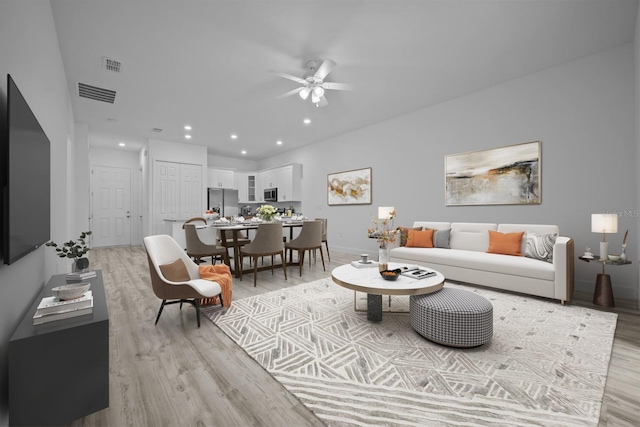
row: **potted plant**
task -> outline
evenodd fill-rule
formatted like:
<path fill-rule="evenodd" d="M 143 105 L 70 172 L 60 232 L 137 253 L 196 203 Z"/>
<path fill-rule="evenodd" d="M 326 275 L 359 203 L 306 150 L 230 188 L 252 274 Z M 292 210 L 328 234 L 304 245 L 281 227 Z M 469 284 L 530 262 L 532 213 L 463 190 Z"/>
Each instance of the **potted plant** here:
<path fill-rule="evenodd" d="M 73 271 L 85 271 L 89 266 L 89 260 L 84 256 L 90 249 L 85 239 L 93 233 L 90 231 L 83 231 L 77 240 L 71 240 L 60 245 L 59 245 L 52 241 L 47 242 L 45 245 L 55 248 L 57 256 L 64 258 L 69 258 L 74 259 Z"/>

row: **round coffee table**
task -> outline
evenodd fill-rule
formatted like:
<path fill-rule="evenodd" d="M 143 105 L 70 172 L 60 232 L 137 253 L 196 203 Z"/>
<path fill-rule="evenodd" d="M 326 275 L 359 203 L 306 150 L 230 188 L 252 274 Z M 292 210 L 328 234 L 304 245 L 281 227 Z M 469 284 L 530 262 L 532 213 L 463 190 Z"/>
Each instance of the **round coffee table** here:
<path fill-rule="evenodd" d="M 369 268 L 361 268 L 355 267 L 350 264 L 346 264 L 335 268 L 332 272 L 332 278 L 335 283 L 346 288 L 361 292 L 367 293 L 367 321 L 382 321 L 382 295 L 415 295 L 426 294 L 438 291 L 443 288 L 445 279 L 442 274 L 432 269 L 420 267 L 437 273 L 433 276 L 422 279 L 411 278 L 401 275 L 394 281 L 383 280 L 379 272 L 377 266 Z M 406 268 L 416 267 L 414 265 L 399 263 L 389 263 L 389 269 Z M 354 291 L 354 309 L 356 309 L 356 300 Z"/>

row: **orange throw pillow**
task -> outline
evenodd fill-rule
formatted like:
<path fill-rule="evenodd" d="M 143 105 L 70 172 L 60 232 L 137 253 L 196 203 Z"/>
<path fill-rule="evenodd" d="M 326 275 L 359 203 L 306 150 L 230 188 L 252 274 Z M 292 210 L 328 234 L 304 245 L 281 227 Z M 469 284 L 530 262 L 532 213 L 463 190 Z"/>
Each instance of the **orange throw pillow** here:
<path fill-rule="evenodd" d="M 489 230 L 489 247 L 486 253 L 502 254 L 516 256 L 524 256 L 520 251 L 522 238 L 525 231 L 513 233 L 503 233 L 491 230 Z"/>
<path fill-rule="evenodd" d="M 433 248 L 433 229 L 423 230 L 422 231 L 409 229 L 406 247 L 412 247 Z"/>

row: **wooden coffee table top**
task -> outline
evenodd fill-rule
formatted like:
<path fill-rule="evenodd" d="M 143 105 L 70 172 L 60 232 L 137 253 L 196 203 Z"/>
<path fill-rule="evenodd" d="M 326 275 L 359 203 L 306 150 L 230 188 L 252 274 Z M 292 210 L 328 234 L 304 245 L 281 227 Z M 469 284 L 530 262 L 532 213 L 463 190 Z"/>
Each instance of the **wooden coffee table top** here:
<path fill-rule="evenodd" d="M 346 264 L 338 267 L 332 270 L 332 280 L 339 285 L 352 290 L 377 295 L 414 295 L 431 293 L 440 290 L 444 285 L 445 278 L 442 274 L 432 269 L 428 268 L 426 269 L 436 272 L 435 276 L 422 279 L 416 279 L 400 275 L 395 281 L 389 281 L 382 278 L 378 270 L 378 267 L 360 268 L 355 267 L 350 264 Z M 391 262 L 388 267 L 390 270 L 400 268 L 414 266 L 410 264 L 398 263 Z"/>

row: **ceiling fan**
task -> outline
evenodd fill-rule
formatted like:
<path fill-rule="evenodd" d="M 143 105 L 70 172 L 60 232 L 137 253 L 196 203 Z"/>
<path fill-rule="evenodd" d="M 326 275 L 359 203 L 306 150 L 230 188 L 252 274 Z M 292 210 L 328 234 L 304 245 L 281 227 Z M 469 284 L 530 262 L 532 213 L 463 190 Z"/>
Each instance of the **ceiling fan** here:
<path fill-rule="evenodd" d="M 318 107 L 323 107 L 329 104 L 325 96 L 325 90 L 351 90 L 351 85 L 343 83 L 324 82 L 324 80 L 337 64 L 332 59 L 326 59 L 318 66 L 319 61 L 313 60 L 308 61 L 306 65 L 310 70 L 301 78 L 271 70 L 271 72 L 279 76 L 296 82 L 302 85 L 302 86 L 285 93 L 277 97 L 279 99 L 297 94 L 305 101 L 311 94 L 311 102 Z"/>

